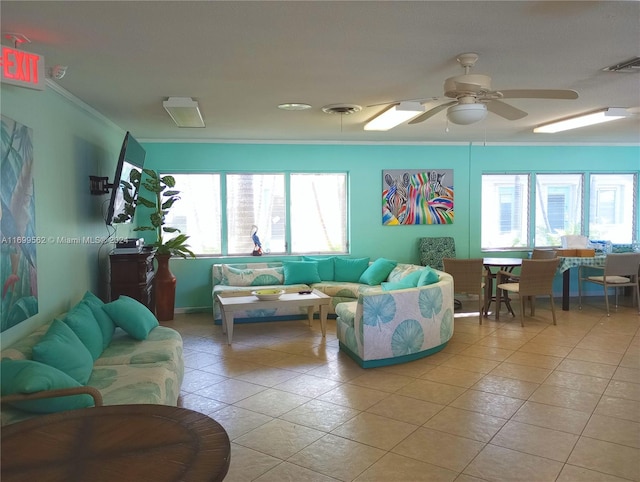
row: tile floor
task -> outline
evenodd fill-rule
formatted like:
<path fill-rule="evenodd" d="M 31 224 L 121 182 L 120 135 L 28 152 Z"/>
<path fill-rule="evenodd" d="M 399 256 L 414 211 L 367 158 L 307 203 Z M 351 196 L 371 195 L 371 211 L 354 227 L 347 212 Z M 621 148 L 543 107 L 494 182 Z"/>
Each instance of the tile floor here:
<path fill-rule="evenodd" d="M 211 416 L 225 427 L 231 440 L 231 465 L 226 481 L 459 481 L 550 481 L 567 482 L 640 480 L 640 317 L 636 308 L 622 307 L 607 318 L 602 299 L 592 298 L 580 312 L 573 301 L 571 312 L 558 311 L 558 325 L 553 327 L 548 305 L 540 301 L 534 318 L 525 318 L 526 327 L 505 314 L 498 323 L 491 316 L 478 326 L 477 314 L 456 312 L 454 337 L 443 351 L 415 362 L 375 369 L 362 369 L 338 349 L 334 320 L 329 320 L 326 340 L 322 338 L 317 320 L 311 328 L 303 321 L 259 323 L 235 325 L 233 345 L 228 347 L 220 326 L 214 326 L 210 313 L 182 314 L 166 324 L 179 330 L 183 337 L 186 369 L 180 404 Z M 473 311 L 476 301 L 465 301 L 463 310 Z"/>

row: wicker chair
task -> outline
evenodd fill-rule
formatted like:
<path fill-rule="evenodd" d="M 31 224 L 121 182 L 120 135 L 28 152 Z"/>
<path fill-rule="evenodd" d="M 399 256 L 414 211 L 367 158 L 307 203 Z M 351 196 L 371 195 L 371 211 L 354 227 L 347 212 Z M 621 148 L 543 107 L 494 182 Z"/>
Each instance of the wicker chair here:
<path fill-rule="evenodd" d="M 467 259 L 449 258 L 443 258 L 443 270 L 453 276 L 454 280 L 454 293 L 462 293 L 478 295 L 478 301 L 479 323 L 482 324 L 484 302 L 483 297 L 485 286 L 484 279 L 486 275 L 486 271 L 484 267 L 482 258 Z"/>
<path fill-rule="evenodd" d="M 553 324 L 556 325 L 556 318 L 552 287 L 554 277 L 560 260 L 557 257 L 552 259 L 526 259 L 522 261 L 522 265 L 518 282 L 513 282 L 510 280 L 512 273 L 504 271 L 498 272 L 498 281 L 496 297 L 496 320 L 499 320 L 500 304 L 502 296 L 501 292 L 505 291 L 518 293 L 520 298 L 520 309 L 521 325 L 524 327 L 525 298 L 529 298 L 530 302 L 530 313 L 532 317 L 535 313 L 535 295 L 545 295 L 549 296 L 553 320 Z"/>
<path fill-rule="evenodd" d="M 580 266 L 578 274 L 579 300 L 579 308 L 582 309 L 582 282 L 590 282 L 603 286 L 604 291 L 607 316 L 610 316 L 608 293 L 608 288 L 613 287 L 615 292 L 615 306 L 618 306 L 618 287 L 635 287 L 633 294 L 633 298 L 637 303 L 640 311 L 640 292 L 639 283 L 640 253 L 618 253 L 607 255 L 604 268 Z M 583 276 L 584 269 L 591 270 L 598 269 L 603 270 L 603 274 L 598 276 Z"/>

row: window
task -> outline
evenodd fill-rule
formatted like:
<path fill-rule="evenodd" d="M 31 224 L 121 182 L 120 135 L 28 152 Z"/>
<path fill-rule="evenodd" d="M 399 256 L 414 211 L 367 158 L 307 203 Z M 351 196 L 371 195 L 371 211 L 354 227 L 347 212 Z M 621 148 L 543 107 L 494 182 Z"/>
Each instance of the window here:
<path fill-rule="evenodd" d="M 593 174 L 588 173 L 556 174 L 519 173 L 515 174 L 482 174 L 482 200 L 481 249 L 561 246 L 562 235 L 585 235 L 592 240 L 605 240 L 617 244 L 632 244 L 636 227 L 635 223 L 638 206 L 638 177 L 637 173 Z M 530 217 L 529 198 L 534 185 L 535 202 Z M 585 220 L 588 211 L 588 226 Z M 528 182 L 531 176 L 533 183 Z"/>
<path fill-rule="evenodd" d="M 347 228 L 346 209 L 347 204 L 346 189 L 346 174 L 291 174 L 291 237 L 292 253 L 324 253 L 347 252 Z"/>
<path fill-rule="evenodd" d="M 482 175 L 482 248 L 502 248 L 527 246 L 528 238 L 528 222 L 529 200 L 528 190 L 529 178 L 528 174 L 491 174 L 493 175 Z"/>
<path fill-rule="evenodd" d="M 572 234 L 581 234 L 582 230 L 583 206 L 583 174 L 538 174 L 535 176 L 536 192 L 535 231 L 534 245 L 540 247 L 561 246 L 561 236 Z"/>
<path fill-rule="evenodd" d="M 227 189 L 227 199 L 226 206 L 228 233 L 228 255 L 235 255 L 249 254 L 253 251 L 254 243 L 251 236 L 255 226 L 264 253 L 286 253 L 285 237 L 286 211 L 285 188 L 285 174 L 230 174 L 226 175 Z"/>
<path fill-rule="evenodd" d="M 613 243 L 631 243 L 633 239 L 635 213 L 633 209 L 637 209 L 638 202 L 637 195 L 637 176 L 633 174 L 595 174 L 590 176 L 589 238 L 596 240 L 607 240 Z"/>
<path fill-rule="evenodd" d="M 166 219 L 166 225 L 178 228 L 190 236 L 189 242 L 195 254 L 224 255 L 250 255 L 255 247 L 252 237 L 255 227 L 264 253 L 278 254 L 329 253 L 346 253 L 348 244 L 347 235 L 347 173 L 230 173 L 226 174 L 172 174 L 176 179 L 176 189 L 181 191 L 181 200 L 174 205 Z"/>
<path fill-rule="evenodd" d="M 218 254 L 222 253 L 221 229 L 220 180 L 220 174 L 170 174 L 176 179 L 176 190 L 180 191 L 180 200 L 173 205 L 165 219 L 166 225 L 177 228 L 189 236 L 188 242 L 192 251 L 198 254 Z"/>

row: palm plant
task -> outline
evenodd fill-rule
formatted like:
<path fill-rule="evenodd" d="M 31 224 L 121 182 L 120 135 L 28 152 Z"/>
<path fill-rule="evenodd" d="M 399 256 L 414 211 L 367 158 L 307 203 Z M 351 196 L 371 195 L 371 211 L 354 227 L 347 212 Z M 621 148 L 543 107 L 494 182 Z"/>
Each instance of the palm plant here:
<path fill-rule="evenodd" d="M 156 240 L 152 245 L 156 250 L 156 254 L 180 256 L 184 258 L 188 256 L 195 257 L 186 242 L 190 236 L 182 234 L 178 228 L 165 226 L 165 217 L 174 203 L 180 199 L 180 191 L 174 190 L 175 180 L 173 176 L 162 176 L 156 171 L 148 169 L 142 169 L 147 176 L 142 184 L 145 189 L 155 195 L 155 199 L 151 200 L 139 195 L 137 201 L 144 206 L 153 210 L 149 217 L 151 225 L 135 227 L 135 231 L 156 231 Z M 180 233 L 176 236 L 165 240 L 165 234 Z"/>

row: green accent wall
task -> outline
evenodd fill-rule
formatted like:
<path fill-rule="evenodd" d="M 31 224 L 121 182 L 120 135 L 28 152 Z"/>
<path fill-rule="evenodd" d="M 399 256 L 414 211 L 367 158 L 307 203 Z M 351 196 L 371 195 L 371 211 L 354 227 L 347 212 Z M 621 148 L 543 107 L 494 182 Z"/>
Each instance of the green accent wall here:
<path fill-rule="evenodd" d="M 383 256 L 403 262 L 418 263 L 418 238 L 428 236 L 451 236 L 455 238 L 457 255 L 461 257 L 481 257 L 480 238 L 481 215 L 480 194 L 481 174 L 492 172 L 518 171 L 529 172 L 585 172 L 640 171 L 640 146 L 566 146 L 486 145 L 306 144 L 266 144 L 145 142 L 144 146 L 147 152 L 145 167 L 166 172 L 183 173 L 193 172 L 292 171 L 329 172 L 348 171 L 350 180 L 350 255 L 357 257 L 369 256 L 373 259 Z M 381 195 L 383 187 L 382 172 L 386 169 L 453 169 L 455 220 L 451 225 L 383 226 L 381 222 Z M 256 261 L 249 257 L 214 257 L 171 261 L 171 269 L 178 278 L 176 308 L 199 309 L 211 307 L 211 265 L 215 263 Z M 282 259 L 276 256 L 263 256 L 261 260 Z M 514 256 L 510 253 L 491 254 L 497 256 Z M 526 257 L 526 251 L 514 255 Z"/>
<path fill-rule="evenodd" d="M 39 312 L 33 317 L 2 333 L 1 346 L 6 346 L 41 324 L 66 311 L 82 297 L 86 290 L 91 290 L 105 298 L 106 292 L 106 258 L 109 248 L 99 249 L 100 245 L 86 239 L 105 238 L 108 234 L 102 215 L 103 205 L 109 196 L 92 196 L 89 192 L 89 175 L 107 176 L 112 180 L 124 132 L 113 124 L 50 89 L 38 91 L 2 84 L 1 91 L 1 114 L 32 128 L 34 152 L 34 179 L 37 236 L 48 238 L 47 243 L 37 245 L 37 277 Z M 127 236 L 126 229 L 121 235 Z"/>

